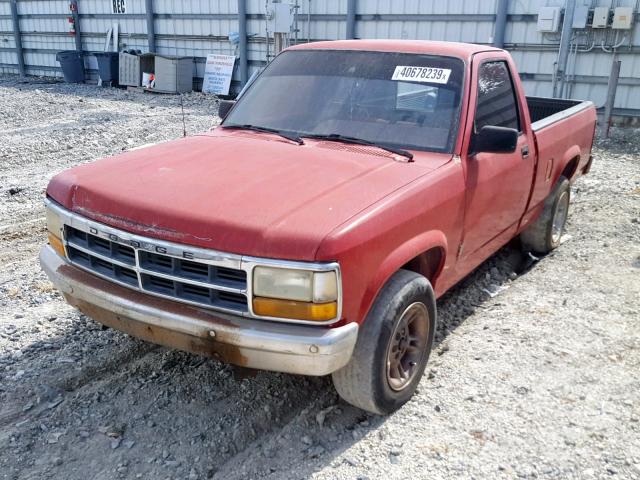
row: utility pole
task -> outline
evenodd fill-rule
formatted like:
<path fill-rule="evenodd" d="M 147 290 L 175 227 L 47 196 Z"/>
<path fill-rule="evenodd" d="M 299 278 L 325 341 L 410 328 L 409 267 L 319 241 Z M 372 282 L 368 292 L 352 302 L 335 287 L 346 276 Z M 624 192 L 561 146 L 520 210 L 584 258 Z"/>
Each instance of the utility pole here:
<path fill-rule="evenodd" d="M 25 77 L 26 73 L 25 69 L 23 48 L 22 45 L 20 28 L 19 23 L 19 19 L 16 0 L 10 0 L 10 6 L 13 28 L 14 41 L 19 73 L 21 77 Z"/>
<path fill-rule="evenodd" d="M 610 76 L 608 82 L 607 98 L 605 105 L 604 117 L 603 132 L 605 137 L 608 138 L 611 125 L 616 94 L 620 72 L 621 66 L 621 61 L 617 59 L 617 55 L 614 55 Z"/>

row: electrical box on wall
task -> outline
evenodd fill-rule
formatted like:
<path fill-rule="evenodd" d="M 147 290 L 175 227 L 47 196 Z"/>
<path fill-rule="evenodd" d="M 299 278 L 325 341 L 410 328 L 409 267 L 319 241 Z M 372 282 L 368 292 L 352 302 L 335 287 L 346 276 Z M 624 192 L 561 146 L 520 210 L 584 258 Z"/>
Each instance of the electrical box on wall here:
<path fill-rule="evenodd" d="M 559 31 L 561 15 L 561 7 L 544 7 L 540 9 L 538 16 L 537 30 L 540 32 L 545 32 L 554 33 Z"/>
<path fill-rule="evenodd" d="M 609 16 L 609 9 L 606 7 L 595 7 L 594 11 L 592 23 L 592 28 L 596 29 L 599 28 L 607 28 L 608 24 Z"/>
<path fill-rule="evenodd" d="M 612 26 L 613 29 L 632 29 L 633 11 L 633 7 L 617 7 L 614 11 Z"/>
<path fill-rule="evenodd" d="M 286 3 L 281 3 L 270 3 L 267 8 L 266 18 L 268 27 L 267 28 L 270 33 L 290 33 L 293 27 L 294 18 L 293 9 L 293 5 Z"/>
<path fill-rule="evenodd" d="M 575 29 L 584 29 L 587 27 L 589 11 L 589 7 L 586 5 L 576 5 L 574 13 L 573 25 L 571 26 Z"/>

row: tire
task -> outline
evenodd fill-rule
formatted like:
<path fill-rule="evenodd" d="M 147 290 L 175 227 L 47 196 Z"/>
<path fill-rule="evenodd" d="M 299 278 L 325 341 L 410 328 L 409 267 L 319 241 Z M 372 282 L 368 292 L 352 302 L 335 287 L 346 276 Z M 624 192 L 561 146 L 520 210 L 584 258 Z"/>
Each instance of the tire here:
<path fill-rule="evenodd" d="M 561 176 L 551 193 L 545 201 L 543 210 L 539 218 L 520 234 L 522 244 L 525 249 L 541 254 L 547 254 L 559 246 L 566 222 L 568 214 L 570 199 L 570 183 L 568 179 Z"/>
<path fill-rule="evenodd" d="M 423 374 L 432 348 L 436 324 L 436 308 L 435 297 L 431 284 L 425 277 L 407 270 L 400 270 L 394 274 L 380 292 L 361 327 L 352 358 L 346 366 L 332 374 L 333 383 L 339 395 L 350 404 L 372 413 L 384 415 L 397 410 L 412 397 Z M 402 377 L 401 371 L 408 375 Z M 393 363 L 389 362 L 389 358 L 393 358 Z M 395 369 L 398 365 L 402 370 Z"/>

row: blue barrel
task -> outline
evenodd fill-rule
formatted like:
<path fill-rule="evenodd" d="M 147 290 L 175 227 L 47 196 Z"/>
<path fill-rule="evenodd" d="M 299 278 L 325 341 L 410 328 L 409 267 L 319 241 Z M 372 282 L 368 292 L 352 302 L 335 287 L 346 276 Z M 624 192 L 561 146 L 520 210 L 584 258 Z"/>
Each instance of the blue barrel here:
<path fill-rule="evenodd" d="M 70 51 L 61 51 L 56 54 L 56 60 L 60 63 L 65 81 L 69 83 L 80 83 L 85 81 L 84 64 L 82 52 L 72 50 Z"/>

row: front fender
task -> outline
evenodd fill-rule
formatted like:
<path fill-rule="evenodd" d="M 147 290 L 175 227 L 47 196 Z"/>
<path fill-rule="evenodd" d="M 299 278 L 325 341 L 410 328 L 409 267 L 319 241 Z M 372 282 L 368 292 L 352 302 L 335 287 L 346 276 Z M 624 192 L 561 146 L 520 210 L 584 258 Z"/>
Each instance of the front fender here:
<path fill-rule="evenodd" d="M 433 248 L 438 248 L 442 250 L 442 258 L 435 277 L 440 273 L 444 265 L 448 249 L 448 244 L 447 239 L 443 232 L 435 230 L 429 231 L 412 238 L 399 246 L 388 255 L 381 263 L 372 279 L 368 284 L 360 306 L 358 318 L 363 319 L 365 318 L 379 292 L 392 275 L 410 261 L 419 255 Z"/>

